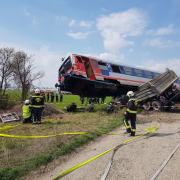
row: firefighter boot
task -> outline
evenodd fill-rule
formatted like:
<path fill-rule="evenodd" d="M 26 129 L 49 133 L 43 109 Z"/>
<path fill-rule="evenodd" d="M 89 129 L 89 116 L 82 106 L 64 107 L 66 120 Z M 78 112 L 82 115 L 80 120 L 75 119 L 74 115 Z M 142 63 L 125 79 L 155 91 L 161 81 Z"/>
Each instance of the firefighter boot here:
<path fill-rule="evenodd" d="M 134 129 L 132 129 L 131 132 L 131 136 L 135 136 L 135 134 L 136 130 Z"/>
<path fill-rule="evenodd" d="M 126 130 L 127 133 L 131 133 L 131 129 L 129 128 L 127 129 Z"/>

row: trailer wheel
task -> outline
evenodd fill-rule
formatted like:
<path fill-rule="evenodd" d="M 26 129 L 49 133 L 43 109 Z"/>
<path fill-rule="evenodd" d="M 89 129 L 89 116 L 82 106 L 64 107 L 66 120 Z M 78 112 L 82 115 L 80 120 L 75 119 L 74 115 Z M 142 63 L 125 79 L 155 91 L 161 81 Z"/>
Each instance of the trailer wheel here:
<path fill-rule="evenodd" d="M 160 102 L 156 101 L 153 101 L 152 104 L 154 110 L 159 111 L 160 111 L 161 107 L 161 106 Z"/>
<path fill-rule="evenodd" d="M 147 103 L 146 101 L 143 105 L 144 110 L 148 110 L 147 111 L 151 110 L 151 102 L 149 100 Z"/>

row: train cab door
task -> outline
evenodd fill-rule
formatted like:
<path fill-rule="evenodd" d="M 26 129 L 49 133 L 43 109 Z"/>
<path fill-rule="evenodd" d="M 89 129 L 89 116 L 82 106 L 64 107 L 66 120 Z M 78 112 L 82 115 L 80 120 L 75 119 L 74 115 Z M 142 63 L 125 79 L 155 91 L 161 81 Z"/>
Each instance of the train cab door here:
<path fill-rule="evenodd" d="M 102 81 L 103 80 L 104 82 L 104 79 L 102 75 L 102 73 L 99 67 L 98 61 L 94 59 L 89 59 L 90 65 L 91 63 L 92 70 L 96 80 L 101 80 Z"/>
<path fill-rule="evenodd" d="M 89 58 L 85 57 L 81 57 L 82 62 L 83 61 L 86 73 L 88 79 L 96 80 L 95 79 L 95 77 L 92 69 L 91 62 L 90 64 Z"/>
<path fill-rule="evenodd" d="M 87 77 L 88 78 L 94 80 L 95 80 L 95 78 L 91 65 L 90 61 L 85 61 L 84 63 L 86 71 Z"/>

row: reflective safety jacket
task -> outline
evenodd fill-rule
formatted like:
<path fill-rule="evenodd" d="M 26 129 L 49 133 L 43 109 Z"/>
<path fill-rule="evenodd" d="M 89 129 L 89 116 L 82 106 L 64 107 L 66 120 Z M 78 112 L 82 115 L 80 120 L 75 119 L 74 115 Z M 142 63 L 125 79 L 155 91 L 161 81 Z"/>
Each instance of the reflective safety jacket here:
<path fill-rule="evenodd" d="M 136 114 L 137 113 L 138 105 L 137 99 L 136 99 L 133 97 L 129 99 L 128 103 L 128 107 L 127 112 Z"/>
<path fill-rule="evenodd" d="M 25 105 L 22 107 L 23 113 L 23 118 L 25 119 L 30 117 L 31 115 L 31 113 L 29 109 L 29 105 Z"/>
<path fill-rule="evenodd" d="M 40 95 L 34 95 L 36 96 L 32 96 L 31 103 L 30 107 L 35 108 L 44 108 L 44 98 Z"/>

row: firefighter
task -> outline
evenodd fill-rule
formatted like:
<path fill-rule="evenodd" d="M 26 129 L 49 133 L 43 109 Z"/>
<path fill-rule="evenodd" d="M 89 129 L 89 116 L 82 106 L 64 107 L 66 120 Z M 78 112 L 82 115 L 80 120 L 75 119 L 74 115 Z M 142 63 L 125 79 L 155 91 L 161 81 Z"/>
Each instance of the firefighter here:
<path fill-rule="evenodd" d="M 46 97 L 44 92 L 42 95 L 44 99 L 44 102 L 46 102 Z"/>
<path fill-rule="evenodd" d="M 60 102 L 62 102 L 63 98 L 63 93 L 61 91 L 60 96 Z"/>
<path fill-rule="evenodd" d="M 133 91 L 129 91 L 127 94 L 127 95 L 129 98 L 127 110 L 124 114 L 124 118 L 123 120 L 127 133 L 131 133 L 131 136 L 135 136 L 136 128 L 136 117 L 138 106 L 137 101 L 134 95 L 134 92 Z M 131 122 L 131 129 L 130 126 L 128 122 L 129 119 Z"/>
<path fill-rule="evenodd" d="M 58 102 L 58 93 L 56 93 L 56 102 Z"/>
<path fill-rule="evenodd" d="M 55 102 L 54 101 L 54 93 L 52 91 L 51 96 L 51 103 Z"/>
<path fill-rule="evenodd" d="M 25 100 L 25 104 L 22 108 L 23 112 L 23 124 L 28 123 L 32 123 L 32 117 L 31 108 L 29 107 L 30 103 L 30 101 L 29 100 Z"/>
<path fill-rule="evenodd" d="M 44 108 L 44 98 L 40 95 L 40 91 L 41 90 L 37 89 L 35 91 L 35 96 L 32 97 L 32 99 L 30 107 L 34 108 L 33 109 L 33 124 L 41 124 L 41 112 Z"/>
<path fill-rule="evenodd" d="M 82 94 L 80 97 L 81 105 L 85 104 L 84 103 L 84 96 Z"/>
<path fill-rule="evenodd" d="M 49 93 L 47 93 L 47 102 L 49 102 Z"/>

